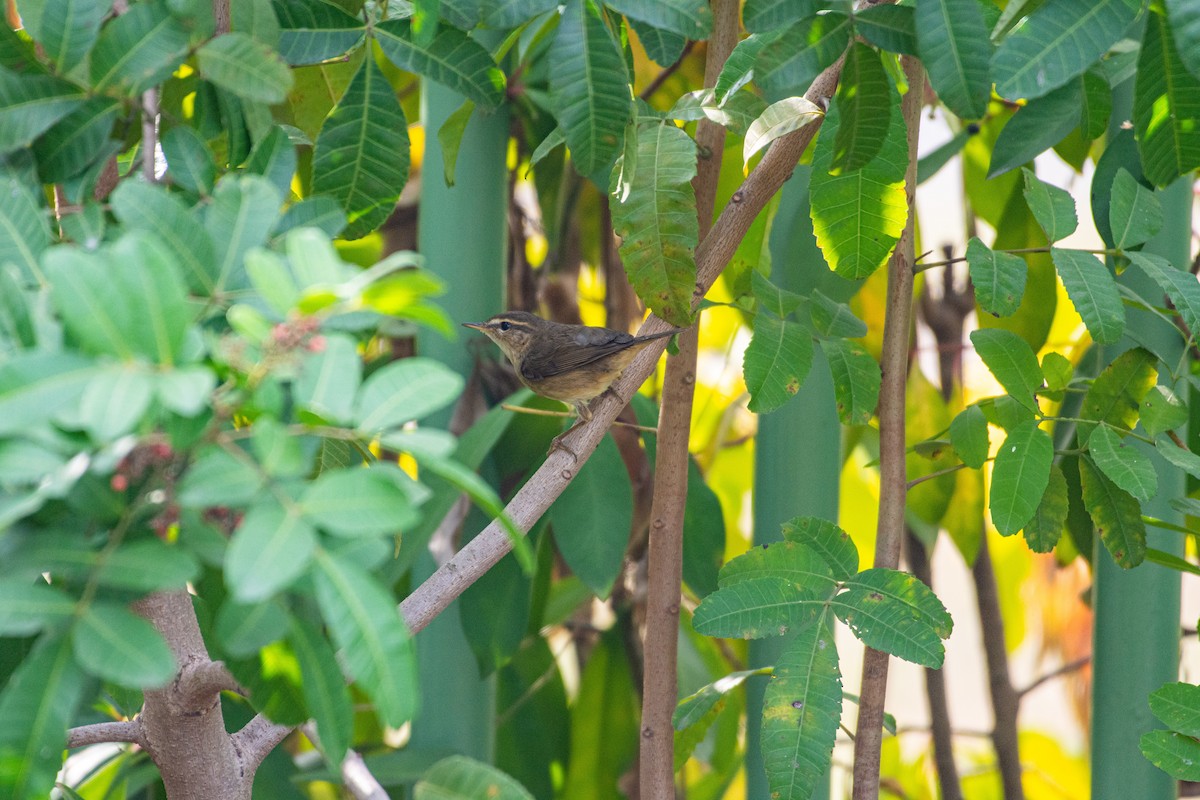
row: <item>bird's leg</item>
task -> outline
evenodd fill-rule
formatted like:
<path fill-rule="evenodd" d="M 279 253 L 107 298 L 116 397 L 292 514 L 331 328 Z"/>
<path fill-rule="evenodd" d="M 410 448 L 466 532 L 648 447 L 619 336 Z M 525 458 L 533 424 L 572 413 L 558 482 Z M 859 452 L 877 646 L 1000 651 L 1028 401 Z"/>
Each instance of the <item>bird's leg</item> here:
<path fill-rule="evenodd" d="M 574 460 L 578 463 L 578 456 L 572 449 L 565 444 L 563 440 L 578 428 L 591 421 L 593 416 L 588 401 L 583 401 L 573 404 L 578 420 L 565 431 L 554 438 L 548 451 L 547 456 L 557 450 L 562 450 L 571 455 Z"/>

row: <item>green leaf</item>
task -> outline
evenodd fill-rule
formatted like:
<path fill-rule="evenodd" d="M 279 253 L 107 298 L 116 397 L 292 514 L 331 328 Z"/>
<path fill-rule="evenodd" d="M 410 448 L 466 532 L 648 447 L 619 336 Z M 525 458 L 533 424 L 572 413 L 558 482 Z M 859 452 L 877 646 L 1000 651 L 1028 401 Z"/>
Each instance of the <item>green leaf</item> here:
<path fill-rule="evenodd" d="M 1080 415 L 1084 419 L 1104 422 L 1119 429 L 1131 430 L 1136 423 L 1138 408 L 1149 391 L 1157 382 L 1157 358 L 1147 350 L 1135 347 L 1115 358 L 1096 379 L 1085 396 Z M 1077 429 L 1080 446 L 1086 445 L 1094 425 L 1081 422 Z"/>
<path fill-rule="evenodd" d="M 247 33 L 230 32 L 209 40 L 196 52 L 200 74 L 220 88 L 251 101 L 273 104 L 282 103 L 287 97 L 293 85 L 291 70 L 271 47 L 255 39 Z"/>
<path fill-rule="evenodd" d="M 1120 168 L 1113 182 L 1109 217 L 1115 246 L 1123 250 L 1143 244 L 1160 231 L 1164 222 L 1161 205 L 1153 192 L 1140 184 L 1126 169 Z"/>
<path fill-rule="evenodd" d="M 1043 96 L 1031 101 L 1015 113 L 1004 126 L 996 140 L 988 169 L 987 178 L 993 178 L 1033 160 L 1036 156 L 1059 142 L 1078 126 L 1079 112 L 1082 102 L 1082 91 L 1079 82 L 1071 82 Z"/>
<path fill-rule="evenodd" d="M 814 327 L 819 334 L 824 337 L 853 339 L 865 337 L 868 331 L 866 323 L 859 319 L 846 304 L 832 300 L 815 288 L 811 295 L 810 314 Z"/>
<path fill-rule="evenodd" d="M 292 181 L 296 171 L 297 163 L 296 151 L 286 132 L 280 126 L 273 126 L 267 135 L 256 143 L 244 166 L 246 172 L 260 175 L 268 179 L 283 196 L 290 193 Z"/>
<path fill-rule="evenodd" d="M 1200 166 L 1200 78 L 1186 71 L 1165 17 L 1153 8 L 1148 15 L 1138 65 L 1133 108 L 1133 119 L 1138 147 L 1146 178 L 1156 186 L 1163 187 Z"/>
<path fill-rule="evenodd" d="M 77 712 L 89 687 L 86 677 L 72 656 L 71 636 L 43 636 L 34 646 L 32 650 L 12 673 L 0 698 L 0 717 L 6 722 L 0 728 L 0 784 L 11 798 L 43 798 L 51 796 L 57 774 L 62 768 L 68 728 L 75 721 Z"/>
<path fill-rule="evenodd" d="M 751 288 L 755 298 L 759 304 L 773 315 L 782 318 L 787 316 L 805 303 L 805 298 L 798 294 L 778 287 L 758 271 L 754 269 L 751 276 Z"/>
<path fill-rule="evenodd" d="M 131 431 L 139 424 L 150 405 L 153 394 L 153 377 L 140 369 L 113 365 L 95 375 L 89 382 L 80 401 L 78 422 L 97 443 L 108 443 Z"/>
<path fill-rule="evenodd" d="M 231 174 L 225 176 L 219 181 L 204 220 L 206 230 L 217 248 L 216 261 L 218 268 L 214 293 L 243 288 L 246 282 L 244 271 L 244 257 L 249 250 L 263 245 L 278 216 L 280 197 L 278 190 L 266 179 L 255 174 Z"/>
<path fill-rule="evenodd" d="M 1193 76 L 1200 77 L 1200 8 L 1185 0 L 1165 0 L 1165 6 L 1177 49 L 1184 64 Z"/>
<path fill-rule="evenodd" d="M 60 590 L 48 585 L 40 578 L 33 581 L 16 578 L 0 578 L 0 634 L 7 636 L 28 636 L 40 632 L 43 628 L 54 625 L 72 616 L 75 611 L 75 600 Z"/>
<path fill-rule="evenodd" d="M 950 439 L 955 451 L 964 464 L 973 469 L 980 469 L 989 456 L 990 444 L 987 420 L 982 411 L 977 405 L 971 405 L 958 414 L 951 423 L 949 431 Z"/>
<path fill-rule="evenodd" d="M 878 404 L 881 376 L 879 365 L 861 344 L 840 338 L 820 340 L 820 345 L 829 364 L 834 384 L 836 404 L 840 420 L 847 425 L 865 425 L 869 423 Z"/>
<path fill-rule="evenodd" d="M 1013 99 L 1040 97 L 1065 84 L 1082 73 L 1121 38 L 1138 13 L 1141 3 L 1134 0 L 1057 0 L 1034 10 L 1020 27 L 1004 39 L 994 55 L 993 70 L 998 94 Z"/>
<path fill-rule="evenodd" d="M 119 220 L 129 229 L 152 233 L 169 249 L 176 262 L 182 267 L 189 288 L 195 292 L 207 294 L 214 290 L 219 275 L 216 249 L 209 233 L 178 197 L 168 192 L 156 184 L 149 184 L 136 180 L 123 180 L 110 197 L 113 210 Z"/>
<path fill-rule="evenodd" d="M 765 675 L 771 675 L 773 670 L 770 666 L 757 669 L 737 671 L 727 674 L 716 681 L 706 685 L 690 695 L 680 700 L 673 715 L 672 723 L 675 730 L 680 731 L 700 721 L 721 699 L 740 686 L 750 677 Z"/>
<path fill-rule="evenodd" d="M 577 169 L 583 175 L 594 175 L 608 168 L 621 149 L 625 129 L 631 110 L 628 73 L 620 50 L 592 4 L 584 0 L 568 0 L 548 54 L 551 101 Z"/>
<path fill-rule="evenodd" d="M 1149 703 L 1152 712 L 1162 723 L 1171 729 L 1188 736 L 1200 736 L 1200 686 L 1178 682 L 1165 684 L 1150 694 Z"/>
<path fill-rule="evenodd" d="M 557 8 L 557 0 L 492 0 L 484 5 L 484 21 L 488 28 L 504 29 L 517 27 L 538 16 Z"/>
<path fill-rule="evenodd" d="M 1027 266 L 1025 260 L 1017 255 L 992 250 L 976 237 L 972 237 L 968 243 L 966 254 L 970 276 L 976 292 L 976 299 L 982 309 L 998 317 L 1010 316 L 1017 311 L 1024 295 L 1027 276 Z"/>
<path fill-rule="evenodd" d="M 1145 502 L 1155 495 L 1158 489 L 1157 475 L 1148 457 L 1133 447 L 1125 445 L 1118 434 L 1106 426 L 1098 426 L 1089 438 L 1088 449 L 1097 466 L 1113 483 L 1139 500 Z"/>
<path fill-rule="evenodd" d="M 977 119 L 983 117 L 987 109 L 992 81 L 989 72 L 991 44 L 980 5 L 973 0 L 917 0 L 915 15 L 917 49 L 929 75 L 929 80 L 942 102 L 962 119 Z"/>
<path fill-rule="evenodd" d="M 752 156 L 775 140 L 806 126 L 819 119 L 822 113 L 820 108 L 803 97 L 796 96 L 786 98 L 770 105 L 752 122 L 747 131 L 743 145 L 743 161 L 747 164 Z"/>
<path fill-rule="evenodd" d="M 1055 242 L 1068 236 L 1075 231 L 1078 225 L 1074 201 L 1069 192 L 1040 180 L 1032 170 L 1023 167 L 1024 187 L 1024 196 L 1029 207 L 1050 242 Z"/>
<path fill-rule="evenodd" d="M 51 76 L 41 75 L 20 75 L 0 68 L 0 153 L 5 153 L 28 146 L 41 134 L 83 104 L 86 95 L 78 86 Z"/>
<path fill-rule="evenodd" d="M 750 410 L 755 413 L 767 413 L 781 407 L 799 391 L 812 365 L 813 349 L 811 336 L 805 328 L 797 323 L 780 320 L 766 313 L 756 315 L 754 334 L 744 354 L 743 371 L 747 388 L 751 395 Z"/>
<path fill-rule="evenodd" d="M 193 417 L 208 407 L 211 393 L 216 385 L 216 376 L 209 367 L 202 365 L 195 365 L 187 367 L 161 372 L 155 375 L 155 388 L 157 398 L 167 409 L 185 417 Z"/>
<path fill-rule="evenodd" d="M 366 28 L 365 22 L 333 4 L 317 0 L 273 0 L 273 8 L 281 29 L 278 47 L 279 52 L 286 62 L 292 65 L 313 64 L 340 56 L 356 46 L 361 40 Z"/>
<path fill-rule="evenodd" d="M 1024 527 L 1023 532 L 1027 543 L 1032 552 L 1050 553 L 1058 543 L 1067 520 L 1069 510 L 1068 489 L 1064 474 L 1058 465 L 1054 465 L 1051 470 L 1048 484 L 1034 515 Z"/>
<path fill-rule="evenodd" d="M 858 572 L 859 558 L 857 550 L 850 536 L 833 522 L 815 517 L 796 517 L 782 525 L 782 534 L 785 540 L 802 544 L 819 554 L 829 567 L 835 580 L 844 581 Z"/>
<path fill-rule="evenodd" d="M 567 565 L 599 598 L 607 597 L 621 569 L 631 523 L 633 496 L 628 474 L 616 445 L 611 437 L 605 437 L 592 456 L 549 509 L 549 518 L 554 530 L 554 540 Z"/>
<path fill-rule="evenodd" d="M 1185 270 L 1178 269 L 1164 258 L 1155 254 L 1130 251 L 1127 255 L 1133 265 L 1139 268 L 1156 283 L 1167 295 L 1178 312 L 1193 338 L 1200 336 L 1200 287 L 1192 274 Z"/>
<path fill-rule="evenodd" d="M 331 766 L 341 763 L 351 742 L 354 725 L 354 715 L 350 693 L 327 637 L 305 621 L 293 617 L 288 638 L 303 677 L 301 684 L 308 713 L 315 721 L 322 751 Z"/>
<path fill-rule="evenodd" d="M 134 688 L 161 688 L 174 677 L 177 667 L 174 656 L 161 635 L 150 622 L 118 605 L 106 603 L 96 603 L 86 608 L 73 629 L 73 644 L 76 660 L 91 673 L 119 685 Z"/>
<path fill-rule="evenodd" d="M 646 51 L 648 57 L 657 64 L 665 67 L 674 64 L 682 54 L 688 40 L 686 37 L 664 29 L 655 27 L 636 19 L 629 18 L 630 24 Z"/>
<path fill-rule="evenodd" d="M 1051 392 L 1063 391 L 1070 383 L 1073 376 L 1073 366 L 1069 359 L 1059 353 L 1052 351 L 1046 353 L 1042 360 L 1042 371 L 1046 379 L 1046 386 Z"/>
<path fill-rule="evenodd" d="M 1090 141 L 1101 137 L 1106 130 L 1112 111 L 1112 89 L 1101 68 L 1094 66 L 1082 75 L 1082 103 L 1080 125 L 1084 138 Z"/>
<path fill-rule="evenodd" d="M 1125 328 L 1125 314 L 1115 280 L 1105 265 L 1096 256 L 1082 251 L 1059 248 L 1051 248 L 1053 261 L 1071 300 L 1089 332 L 1097 343 L 1106 344 L 1114 343 L 1123 335 Z"/>
<path fill-rule="evenodd" d="M 409 20 L 395 19 L 381 22 L 374 27 L 375 37 L 386 57 L 399 68 L 422 75 L 449 88 L 489 110 L 497 108 L 504 100 L 506 82 L 504 74 L 483 46 L 456 28 L 440 27 L 435 39 L 426 47 L 414 41 Z"/>
<path fill-rule="evenodd" d="M 696 171 L 696 145 L 684 131 L 672 125 L 656 123 L 637 127 L 637 168 L 629 185 L 622 184 L 620 168 L 613 170 L 612 203 L 613 230 L 623 238 L 619 250 L 630 282 L 642 300 L 660 316 L 675 325 L 686 326 L 692 319 L 691 301 L 695 282 L 694 250 L 698 240 L 698 226 L 695 211 L 695 196 L 690 182 Z"/>
<path fill-rule="evenodd" d="M 206 141 L 191 127 L 183 125 L 169 129 L 161 138 L 161 146 L 168 165 L 168 178 L 175 184 L 188 191 L 203 195 L 211 194 L 215 185 L 217 171 L 214 156 Z M 117 191 L 132 182 L 124 181 L 118 187 Z"/>
<path fill-rule="evenodd" d="M 362 379 L 362 362 L 358 355 L 355 342 L 347 336 L 339 334 L 331 334 L 326 339 L 324 351 L 306 357 L 294 389 L 297 403 L 326 420 L 342 424 L 349 422 L 354 416 L 354 400 Z"/>
<path fill-rule="evenodd" d="M 85 387 L 95 373 L 96 367 L 93 361 L 74 354 L 31 351 L 13 357 L 0 365 L 0 435 L 23 434 L 50 421 L 55 415 L 77 403 Z"/>
<path fill-rule="evenodd" d="M 375 578 L 333 553 L 318 551 L 315 581 L 318 604 L 331 636 L 342 652 L 344 662 L 360 686 L 374 702 L 380 718 L 388 725 L 397 727 L 412 717 L 416 709 L 416 662 L 409 635 L 397 612 L 395 601 Z"/>
<path fill-rule="evenodd" d="M 837 96 L 841 113 L 834 141 L 834 150 L 830 174 L 839 175 L 857 170 L 869 163 L 879 152 L 887 135 L 892 110 L 888 79 L 879 55 L 873 48 L 860 42 L 853 42 L 847 52 L 837 90 Z"/>
<path fill-rule="evenodd" d="M 172 258 L 173 254 L 154 236 L 136 231 L 125 234 L 113 246 L 111 259 L 114 263 L 108 278 L 125 294 L 124 303 L 131 306 L 128 317 L 133 323 L 126 332 L 130 346 L 134 351 L 160 365 L 171 366 L 178 359 L 192 318 L 184 288 L 184 280 Z"/>
<path fill-rule="evenodd" d="M 270 0 L 250 0 L 231 5 L 231 25 L 233 30 L 248 33 L 258 40 L 272 47 L 278 45 L 280 38 L 280 26 Z"/>
<path fill-rule="evenodd" d="M 807 17 L 777 36 L 766 35 L 764 44 L 755 62 L 754 80 L 769 96 L 784 97 L 798 95 L 804 91 L 821 72 L 834 63 L 849 45 L 852 29 L 851 18 L 841 13 L 832 12 L 827 14 Z"/>
<path fill-rule="evenodd" d="M 809 625 L 820 615 L 826 601 L 817 597 L 814 592 L 798 590 L 790 581 L 777 577 L 761 577 L 738 582 L 730 586 L 721 588 L 704 598 L 696 610 L 692 621 L 696 631 L 709 636 L 755 639 L 770 636 L 781 636 Z"/>
<path fill-rule="evenodd" d="M 761 743 L 762 758 L 771 797 L 783 800 L 804 800 L 811 797 L 819 781 L 828 771 L 842 710 L 842 686 L 834 635 L 823 618 L 798 633 L 779 656 L 763 697 Z"/>
<path fill-rule="evenodd" d="M 46 0 L 40 3 L 23 3 L 21 10 L 22 22 L 26 29 L 51 61 L 57 65 L 57 71 L 64 74 L 70 72 L 81 63 L 96 40 L 102 23 L 109 9 L 102 3 L 95 3 L 88 0 Z"/>
<path fill-rule="evenodd" d="M 289 207 L 272 232 L 272 236 L 279 236 L 299 227 L 311 227 L 320 230 L 330 237 L 338 236 L 347 226 L 348 220 L 337 199 L 323 195 L 319 195 L 307 198 Z"/>
<path fill-rule="evenodd" d="M 719 73 L 714 89 L 714 97 L 718 104 L 724 103 L 729 96 L 737 92 L 754 78 L 757 59 L 765 46 L 778 38 L 778 34 L 753 34 L 736 44 Z"/>
<path fill-rule="evenodd" d="M 882 50 L 916 56 L 918 52 L 917 34 L 914 8 L 910 6 L 886 5 L 876 5 L 867 7 L 854 16 L 855 31 L 861 35 L 869 42 Z"/>
<path fill-rule="evenodd" d="M 414 787 L 414 800 L 533 800 L 533 796 L 518 782 L 497 768 L 462 755 L 452 755 L 441 760 L 428 769 Z"/>
<path fill-rule="evenodd" d="M 1019 335 L 1003 329 L 990 328 L 973 331 L 970 335 L 970 339 L 980 357 L 999 382 L 1014 399 L 1035 413 L 1039 411 L 1036 394 L 1043 384 L 1043 375 L 1037 358 L 1030 347 Z"/>
<path fill-rule="evenodd" d="M 719 588 L 731 586 L 744 581 L 770 577 L 780 578 L 788 581 L 798 589 L 809 590 L 816 596 L 830 596 L 836 586 L 830 568 L 820 554 L 808 545 L 790 541 L 783 541 L 752 548 L 725 563 L 719 574 Z"/>
<path fill-rule="evenodd" d="M 47 216 L 43 211 L 38 197 L 25 185 L 16 179 L 0 174 L 0 197 L 5 197 L 5 202 L 0 204 L 0 264 L 11 263 L 17 266 L 26 281 L 43 280 L 39 259 L 52 240 Z"/>
<path fill-rule="evenodd" d="M 929 587 L 909 573 L 877 568 L 864 571 L 846 581 L 846 591 L 836 596 L 830 603 L 836 614 L 865 644 L 916 664 L 932 668 L 941 668 L 945 656 L 941 639 L 949 638 L 953 625 L 950 615 Z"/>
<path fill-rule="evenodd" d="M 300 502 L 301 511 L 307 520 L 332 534 L 345 537 L 374 536 L 393 533 L 410 528 L 418 521 L 418 515 L 405 494 L 390 476 L 385 475 L 381 469 L 352 468 L 325 472 L 308 486 Z"/>
<path fill-rule="evenodd" d="M 1144 560 L 1146 549 L 1146 534 L 1140 505 L 1132 495 L 1117 486 L 1093 466 L 1088 458 L 1080 458 L 1079 465 L 1083 502 L 1095 525 L 1095 529 L 1118 566 L 1127 569 L 1137 566 Z"/>
<path fill-rule="evenodd" d="M 65 182 L 77 176 L 106 155 L 108 142 L 120 109 L 118 102 L 107 98 L 96 97 L 88 99 L 42 134 L 33 145 L 33 153 L 37 161 L 39 179 L 45 183 Z"/>
<path fill-rule="evenodd" d="M 1139 747 L 1143 755 L 1153 764 L 1174 778 L 1185 781 L 1200 781 L 1200 741 L 1175 731 L 1153 730 L 1142 735 L 1139 741 Z"/>
<path fill-rule="evenodd" d="M 448 116 L 438 131 L 437 135 L 439 144 L 443 152 L 444 178 L 446 185 L 451 187 L 455 185 L 455 176 L 458 154 L 467 126 L 475 108 L 475 103 L 467 99 L 458 109 Z"/>
<path fill-rule="evenodd" d="M 659 0 L 655 2 L 645 2 L 641 0 L 606 0 L 605 5 L 617 12 L 655 27 L 669 31 L 692 40 L 701 41 L 708 39 L 712 30 L 713 15 L 707 0 Z"/>
<path fill-rule="evenodd" d="M 122 286 L 112 279 L 115 266 L 110 258 L 66 246 L 60 246 L 47 251 L 43 259 L 46 275 L 53 287 L 53 299 L 68 329 L 87 350 L 131 360 L 136 356 L 129 334 L 135 323 L 132 303 L 137 294 L 124 294 Z M 137 287 L 128 287 L 135 292 Z"/>
<path fill-rule="evenodd" d="M 360 238 L 379 226 L 393 210 L 407 179 L 409 168 L 409 144 L 406 121 L 397 97 L 373 58 L 365 58 L 338 104 L 326 120 L 317 139 L 313 156 L 313 192 L 330 195 L 338 199 L 346 213 L 349 223 L 345 236 L 352 239 Z"/>
<path fill-rule="evenodd" d="M 1140 405 L 1140 422 L 1150 436 L 1155 437 L 1162 433 L 1177 429 L 1188 420 L 1188 409 L 1176 396 L 1170 388 L 1165 386 L 1153 386 Z"/>
<path fill-rule="evenodd" d="M 168 10 L 164 4 L 140 3 L 130 7 L 128 11 L 105 25 L 90 56 L 90 72 L 93 88 L 99 92 L 116 87 L 128 96 L 136 95 L 166 80 L 183 61 L 187 54 L 190 36 L 188 30 Z"/>
<path fill-rule="evenodd" d="M 289 629 L 289 615 L 277 601 L 258 602 L 246 604 L 239 603 L 232 599 L 226 599 L 216 617 L 215 632 L 226 653 L 235 658 L 246 658 L 265 646 L 282 638 Z"/>
<path fill-rule="evenodd" d="M 1200 457 L 1191 451 L 1178 446 L 1166 434 L 1160 434 L 1155 441 L 1156 448 L 1160 454 L 1175 466 L 1187 472 L 1194 477 L 1200 479 Z"/>
<path fill-rule="evenodd" d="M 462 393 L 463 379 L 439 362 L 426 358 L 416 357 L 396 361 L 372 373 L 364 383 L 358 395 L 354 416 L 360 431 L 372 433 L 395 428 L 445 407 Z"/>
<path fill-rule="evenodd" d="M 998 531 L 1005 536 L 1017 533 L 1032 519 L 1047 488 L 1054 451 L 1050 437 L 1038 428 L 1035 420 L 1027 420 L 1012 428 L 995 457 L 989 503 L 993 523 Z"/>
<path fill-rule="evenodd" d="M 886 262 L 904 228 L 908 213 L 904 183 L 907 160 L 907 135 L 901 114 L 892 114 L 887 138 L 878 156 L 860 170 L 836 176 L 830 174 L 834 145 L 832 133 L 840 122 L 840 108 L 835 98 L 814 149 L 811 185 L 811 212 L 816 239 L 829 266 L 841 276 L 850 279 L 866 278 Z M 894 90 L 889 93 L 889 105 L 899 105 Z"/>
<path fill-rule="evenodd" d="M 754 33 L 783 28 L 815 14 L 819 5 L 813 0 L 746 0 L 742 12 L 743 23 L 746 29 Z"/>
<path fill-rule="evenodd" d="M 300 508 L 285 509 L 277 500 L 264 498 L 247 511 L 240 525 L 234 533 L 225 554 L 225 578 L 234 598 L 243 603 L 264 600 L 287 586 L 309 569 L 317 543 L 317 534 L 310 523 L 302 518 Z"/>
<path fill-rule="evenodd" d="M 93 577 L 101 585 L 142 592 L 178 589 L 183 589 L 185 584 L 198 576 L 199 566 L 191 554 L 179 546 L 171 545 L 157 539 L 149 539 L 125 544 L 111 553 L 100 565 Z"/>

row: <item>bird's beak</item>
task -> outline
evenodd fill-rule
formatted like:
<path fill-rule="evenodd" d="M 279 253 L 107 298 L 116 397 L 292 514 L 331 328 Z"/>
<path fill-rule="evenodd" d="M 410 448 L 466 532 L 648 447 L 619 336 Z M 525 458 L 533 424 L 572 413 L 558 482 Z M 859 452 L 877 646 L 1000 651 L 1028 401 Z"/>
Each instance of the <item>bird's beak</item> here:
<path fill-rule="evenodd" d="M 485 323 L 480 323 L 464 322 L 461 326 L 482 331 L 485 327 Z"/>

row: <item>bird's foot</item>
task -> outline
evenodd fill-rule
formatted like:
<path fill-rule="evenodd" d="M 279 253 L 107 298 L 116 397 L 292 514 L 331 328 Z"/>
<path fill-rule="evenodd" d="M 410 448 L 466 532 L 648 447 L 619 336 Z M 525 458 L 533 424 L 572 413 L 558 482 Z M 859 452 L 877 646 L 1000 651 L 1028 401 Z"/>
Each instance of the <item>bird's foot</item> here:
<path fill-rule="evenodd" d="M 563 451 L 572 457 L 573 461 L 578 462 L 578 457 L 574 450 L 564 443 L 564 439 L 570 431 L 566 431 L 553 439 L 547 452 L 547 456 L 551 455 L 557 450 Z"/>

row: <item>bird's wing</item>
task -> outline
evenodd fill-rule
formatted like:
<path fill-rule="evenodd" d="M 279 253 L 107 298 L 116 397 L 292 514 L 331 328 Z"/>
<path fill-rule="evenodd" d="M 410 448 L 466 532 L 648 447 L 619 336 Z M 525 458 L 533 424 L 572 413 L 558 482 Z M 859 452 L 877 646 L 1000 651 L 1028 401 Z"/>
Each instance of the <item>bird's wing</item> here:
<path fill-rule="evenodd" d="M 636 339 L 627 333 L 596 327 L 586 327 L 576 331 L 573 338 L 545 353 L 528 353 L 523 360 L 521 371 L 525 379 L 534 380 L 550 378 L 588 365 L 627 348 L 635 343 Z"/>

